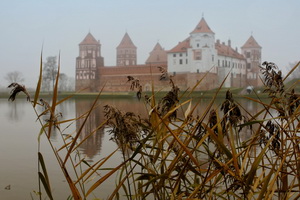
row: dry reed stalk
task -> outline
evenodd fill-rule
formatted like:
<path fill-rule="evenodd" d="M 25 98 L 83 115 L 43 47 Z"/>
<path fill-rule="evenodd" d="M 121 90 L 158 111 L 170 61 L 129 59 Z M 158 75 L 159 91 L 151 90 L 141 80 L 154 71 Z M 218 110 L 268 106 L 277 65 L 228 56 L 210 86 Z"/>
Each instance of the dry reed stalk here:
<path fill-rule="evenodd" d="M 105 106 L 106 121 L 88 134 L 83 140 L 79 142 L 79 136 L 88 118 L 97 105 L 101 91 L 91 107 L 83 116 L 69 120 L 59 121 L 56 116 L 56 106 L 70 97 L 57 101 L 58 74 L 57 76 L 51 105 L 44 103 L 46 107 L 44 112 L 36 115 L 41 124 L 41 132 L 39 137 L 45 133 L 55 156 L 68 183 L 74 199 L 85 199 L 91 194 L 112 175 L 119 172 L 119 178 L 115 189 L 109 198 L 118 198 L 122 189 L 128 199 L 146 199 L 152 197 L 156 199 L 213 199 L 217 198 L 230 199 L 270 199 L 275 196 L 281 199 L 298 199 L 297 195 L 292 194 L 300 192 L 299 149 L 300 140 L 298 135 L 300 106 L 299 96 L 292 88 L 286 89 L 282 75 L 274 63 L 264 62 L 261 67 L 266 92 L 271 102 L 266 103 L 257 98 L 246 98 L 264 107 L 256 113 L 251 114 L 236 101 L 229 89 L 224 98 L 224 102 L 218 106 L 213 106 L 225 80 L 221 84 L 205 109 L 203 115 L 194 116 L 194 112 L 199 104 L 200 100 L 192 107 L 192 99 L 185 100 L 185 95 L 189 96 L 201 82 L 201 79 L 189 92 L 185 91 L 180 96 L 180 90 L 164 69 L 159 69 L 162 73 L 161 80 L 170 79 L 171 90 L 157 103 L 152 82 L 152 95 L 146 99 L 146 104 L 150 107 L 148 116 L 144 119 L 132 112 L 123 112 L 110 105 Z M 113 141 L 120 147 L 102 160 L 97 161 L 86 169 L 77 171 L 77 167 L 85 163 L 84 158 L 75 163 L 73 155 L 77 153 L 78 146 L 105 125 L 111 127 L 110 133 Z M 64 144 L 56 148 L 49 138 L 53 126 L 78 120 L 80 118 L 85 119 L 74 137 L 69 134 L 66 138 L 60 130 Z M 50 182 L 42 154 L 39 152 L 39 177 L 49 198 L 53 198 Z M 123 162 L 100 177 L 97 171 L 116 153 L 119 148 L 123 153 Z M 137 96 L 140 100 L 143 91 L 140 80 L 128 75 L 131 90 L 137 89 Z M 14 83 L 10 100 L 15 100 L 16 95 L 21 91 L 29 96 L 24 86 Z M 43 106 L 43 102 L 38 104 L 41 80 L 40 76 L 32 105 L 35 111 L 37 106 Z M 44 124 L 39 117 L 49 111 L 51 112 L 49 121 Z M 242 140 L 241 136 L 247 127 L 253 134 L 246 140 Z M 89 188 L 85 189 L 87 183 L 93 175 L 98 177 Z M 128 149 L 132 152 L 129 156 L 124 154 Z M 72 169 L 66 166 L 67 161 L 71 163 Z M 65 149 L 66 155 L 59 155 Z M 180 109 L 184 117 L 179 117 Z M 75 171 L 75 177 L 69 175 Z"/>

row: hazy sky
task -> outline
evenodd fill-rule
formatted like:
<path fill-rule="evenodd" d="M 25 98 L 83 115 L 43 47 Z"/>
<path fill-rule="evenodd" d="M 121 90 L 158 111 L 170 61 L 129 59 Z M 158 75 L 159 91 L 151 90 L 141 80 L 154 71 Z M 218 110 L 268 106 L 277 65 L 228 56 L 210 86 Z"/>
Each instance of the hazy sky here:
<path fill-rule="evenodd" d="M 43 59 L 49 56 L 54 56 L 61 52 L 61 71 L 72 77 L 75 77 L 75 60 L 79 53 L 78 45 L 90 31 L 101 44 L 102 55 L 106 65 L 111 66 L 116 64 L 116 48 L 127 31 L 137 48 L 138 63 L 143 65 L 157 41 L 167 50 L 171 49 L 180 41 L 185 40 L 198 23 L 203 15 L 210 28 L 215 32 L 215 38 L 225 42 L 231 39 L 231 46 L 240 48 L 252 34 L 256 40 L 262 47 L 262 61 L 272 61 L 284 70 L 290 63 L 300 60 L 299 48 L 300 40 L 300 28 L 299 24 L 300 16 L 300 0 L 253 0 L 249 1 L 235 0 L 124 0 L 8 0 L 1 0 L 0 5 L 0 56 L 0 65 L 1 69 L 0 86 L 8 85 L 4 78 L 7 73 L 16 70 L 23 73 L 27 87 L 35 87 L 38 78 L 40 53 L 43 44 Z"/>

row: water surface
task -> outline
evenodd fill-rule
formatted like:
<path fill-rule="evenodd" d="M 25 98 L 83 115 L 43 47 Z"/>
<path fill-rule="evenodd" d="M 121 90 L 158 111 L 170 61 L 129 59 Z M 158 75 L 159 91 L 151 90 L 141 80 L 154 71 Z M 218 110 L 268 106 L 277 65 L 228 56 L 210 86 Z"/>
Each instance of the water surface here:
<path fill-rule="evenodd" d="M 37 159 L 38 145 L 38 136 L 41 126 L 33 109 L 30 103 L 23 99 L 18 99 L 14 102 L 10 102 L 5 99 L 0 99 L 0 108 L 1 112 L 0 117 L 1 124 L 0 141 L 0 195 L 1 199 L 31 199 L 30 194 L 36 198 L 34 191 L 38 191 L 38 182 L 37 169 L 38 163 Z M 127 99 L 107 99 L 99 101 L 99 105 L 92 113 L 83 129 L 81 136 L 79 138 L 80 141 L 88 134 L 99 126 L 105 119 L 103 111 L 103 106 L 107 104 L 112 105 L 124 111 L 132 111 L 138 114 L 142 117 L 146 117 L 148 113 L 145 103 L 136 99 L 129 100 Z M 61 171 L 45 136 L 43 134 L 41 141 L 41 151 L 44 157 L 47 167 L 54 196 L 54 199 L 66 199 L 70 194 L 68 186 Z M 86 142 L 81 146 L 79 150 L 88 162 L 91 164 L 95 161 L 104 158 L 117 148 L 116 144 L 110 140 L 110 135 L 104 129 L 100 129 Z M 70 100 L 61 104 L 57 107 L 57 111 L 62 113 L 62 119 L 69 119 L 78 117 L 87 112 L 92 105 L 94 99 L 83 99 L 79 100 Z M 115 177 L 113 176 L 96 190 L 91 196 L 91 200 L 96 197 L 105 199 L 113 190 L 115 186 Z M 60 127 L 64 134 L 73 134 L 79 129 L 83 122 L 83 118 L 75 123 L 68 123 L 68 129 L 65 124 Z M 122 157 L 119 152 L 111 159 L 107 163 L 104 167 L 115 167 L 121 162 Z M 202 100 L 196 108 L 194 115 L 201 115 L 204 111 L 210 100 Z M 54 131 L 51 137 L 51 141 L 58 146 L 62 146 L 61 137 L 58 131 Z M 256 112 L 258 108 L 255 104 L 246 101 L 242 103 L 249 112 Z M 180 116 L 184 116 L 184 109 L 178 112 Z M 217 102 L 213 107 L 217 109 L 221 102 Z M 42 107 L 36 111 L 42 112 Z M 42 120 L 47 118 L 45 115 Z M 198 102 L 195 99 L 193 103 Z"/>

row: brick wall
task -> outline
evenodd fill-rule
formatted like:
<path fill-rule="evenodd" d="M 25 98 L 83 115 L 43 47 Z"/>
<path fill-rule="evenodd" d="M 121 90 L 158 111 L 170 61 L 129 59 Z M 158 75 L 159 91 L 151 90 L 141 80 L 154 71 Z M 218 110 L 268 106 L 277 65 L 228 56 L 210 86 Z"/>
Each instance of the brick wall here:
<path fill-rule="evenodd" d="M 163 67 L 166 71 L 168 66 L 156 65 L 138 65 L 134 66 L 124 66 L 102 67 L 98 67 L 98 79 L 94 80 L 76 80 L 76 88 L 77 92 L 80 89 L 85 88 L 84 92 L 97 92 L 103 89 L 104 92 L 126 92 L 131 91 L 130 88 L 131 84 L 128 80 L 127 76 L 131 76 L 140 81 L 140 85 L 142 85 L 144 91 L 151 91 L 153 85 L 155 91 L 161 90 L 162 91 L 169 91 L 171 87 L 169 79 L 161 80 L 160 81 L 162 73 L 158 67 L 158 66 Z M 207 90 L 212 89 L 218 87 L 218 81 L 217 74 L 213 73 L 179 73 L 171 76 L 175 84 L 175 85 L 179 87 L 181 91 L 188 89 L 192 89 L 201 79 L 202 81 L 197 86 L 195 90 Z M 137 91 L 138 87 L 134 90 Z"/>

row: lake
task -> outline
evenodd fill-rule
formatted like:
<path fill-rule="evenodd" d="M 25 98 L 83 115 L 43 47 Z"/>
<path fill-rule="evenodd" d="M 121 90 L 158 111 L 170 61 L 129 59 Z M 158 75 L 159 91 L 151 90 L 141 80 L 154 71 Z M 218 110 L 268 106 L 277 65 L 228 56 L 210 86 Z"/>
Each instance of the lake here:
<path fill-rule="evenodd" d="M 0 118 L 1 122 L 0 145 L 0 195 L 1 199 L 31 199 L 31 195 L 38 199 L 34 191 L 38 191 L 38 158 L 37 154 L 38 150 L 38 136 L 41 128 L 31 104 L 24 99 L 18 99 L 14 102 L 10 102 L 6 99 L 0 99 L 0 107 L 1 111 Z M 109 104 L 125 111 L 133 111 L 139 114 L 143 117 L 147 116 L 148 111 L 144 102 L 133 98 L 132 100 L 124 99 L 101 99 L 97 108 L 91 115 L 79 139 L 83 139 L 85 135 L 95 129 L 104 119 L 103 106 Z M 70 194 L 68 186 L 55 158 L 47 140 L 42 134 L 41 145 L 41 151 L 44 157 L 49 175 L 54 197 L 54 199 L 66 199 Z M 99 159 L 104 158 L 117 148 L 116 144 L 110 140 L 110 135 L 101 128 L 97 133 L 82 145 L 79 150 L 85 156 L 87 161 L 91 164 Z M 57 107 L 57 112 L 61 112 L 62 116 L 61 120 L 78 117 L 89 110 L 93 103 L 92 99 L 72 99 L 63 103 Z M 91 199 L 96 198 L 106 198 L 113 190 L 115 186 L 115 178 L 113 176 L 90 195 Z M 65 130 L 63 124 L 60 128 L 66 134 L 73 134 L 77 131 L 83 121 L 78 119 L 77 123 L 67 124 L 70 126 Z M 122 155 L 118 154 L 108 161 L 106 167 L 114 167 L 121 163 Z M 200 115 L 204 112 L 209 100 L 202 100 L 193 114 Z M 252 102 L 246 101 L 242 103 L 249 112 L 257 112 L 258 106 Z M 51 139 L 55 144 L 60 145 L 61 137 L 59 133 L 53 132 Z M 178 114 L 183 116 L 184 110 Z M 42 108 L 37 110 L 42 113 Z M 221 102 L 214 106 L 219 106 Z"/>

